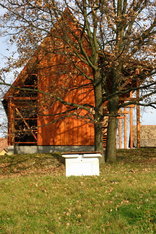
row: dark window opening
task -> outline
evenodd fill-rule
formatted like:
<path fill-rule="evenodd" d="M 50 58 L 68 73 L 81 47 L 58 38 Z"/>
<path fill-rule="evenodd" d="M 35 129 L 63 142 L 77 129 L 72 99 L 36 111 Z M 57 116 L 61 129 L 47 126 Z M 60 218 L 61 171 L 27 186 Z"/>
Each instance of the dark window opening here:
<path fill-rule="evenodd" d="M 24 86 L 27 85 L 36 86 L 37 84 L 37 76 L 35 75 L 30 75 L 24 82 Z"/>
<path fill-rule="evenodd" d="M 35 136 L 34 138 L 35 135 L 37 139 L 37 133 L 34 132 L 34 136 L 33 136 L 31 132 L 27 131 L 28 132 L 24 131 L 26 132 L 20 132 L 16 133 L 15 140 L 15 144 L 24 145 L 36 145 L 37 143 L 35 138 Z"/>
<path fill-rule="evenodd" d="M 27 78 L 16 93 L 15 96 L 18 97 L 37 97 L 38 92 L 37 91 L 37 76 L 35 75 L 31 75 L 27 77 Z"/>
<path fill-rule="evenodd" d="M 15 113 L 15 122 L 14 126 L 15 132 L 15 144 L 26 145 L 37 145 L 37 109 L 36 100 L 29 100 L 25 101 L 21 100 L 23 101 L 16 101 Z"/>

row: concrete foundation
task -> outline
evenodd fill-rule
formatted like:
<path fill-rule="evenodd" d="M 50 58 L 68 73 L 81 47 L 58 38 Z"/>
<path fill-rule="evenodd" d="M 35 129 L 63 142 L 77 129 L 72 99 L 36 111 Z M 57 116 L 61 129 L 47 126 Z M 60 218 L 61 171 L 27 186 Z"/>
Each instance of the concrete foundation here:
<path fill-rule="evenodd" d="M 27 154 L 42 153 L 46 153 L 63 152 L 69 152 L 90 151 L 94 151 L 94 146 L 28 146 L 16 145 L 14 146 L 10 146 L 11 152 L 11 153 L 20 154 Z M 9 149 L 8 150 L 9 152 Z"/>
<path fill-rule="evenodd" d="M 14 147 L 15 146 L 8 146 L 7 151 L 7 155 L 13 155 L 15 150 Z"/>

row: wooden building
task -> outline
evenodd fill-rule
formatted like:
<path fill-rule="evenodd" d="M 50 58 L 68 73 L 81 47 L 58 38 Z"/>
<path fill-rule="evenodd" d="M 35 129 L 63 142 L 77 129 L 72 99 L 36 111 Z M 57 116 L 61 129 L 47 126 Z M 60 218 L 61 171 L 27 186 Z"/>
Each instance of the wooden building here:
<path fill-rule="evenodd" d="M 64 45 L 60 37 L 51 41 L 51 36 L 45 39 L 39 48 L 28 62 L 4 97 L 3 105 L 4 105 L 8 118 L 8 144 L 14 148 L 14 152 L 20 153 L 27 152 L 33 153 L 38 152 L 67 151 L 86 151 L 94 150 L 94 124 L 85 108 L 82 109 L 81 106 L 86 103 L 91 106 L 94 106 L 94 93 L 92 87 L 86 78 L 82 75 L 82 71 L 86 73 L 90 74 L 90 69 L 77 58 L 72 55 L 69 58 L 69 50 L 68 46 Z M 130 116 L 130 123 L 131 142 L 132 140 L 132 136 L 131 125 L 133 125 L 132 109 L 135 107 L 131 105 L 129 109 L 125 109 L 120 112 L 118 133 L 119 139 L 119 146 L 122 147 L 122 140 L 124 139 L 124 147 L 127 148 L 128 137 L 127 132 L 128 116 Z M 69 17 L 66 22 L 72 27 L 75 33 L 79 33 L 78 29 L 73 26 Z M 104 147 L 106 142 L 106 122 L 104 119 Z M 81 75 L 74 65 L 77 64 L 81 69 Z M 56 28 L 51 31 L 56 34 Z M 124 125 L 124 131 L 122 131 L 122 125 Z M 71 103 L 74 105 L 67 105 L 67 103 Z M 79 103 L 80 108 L 76 108 Z M 122 132 L 125 134 L 123 138 Z M 58 34 L 62 32 L 57 31 Z"/>

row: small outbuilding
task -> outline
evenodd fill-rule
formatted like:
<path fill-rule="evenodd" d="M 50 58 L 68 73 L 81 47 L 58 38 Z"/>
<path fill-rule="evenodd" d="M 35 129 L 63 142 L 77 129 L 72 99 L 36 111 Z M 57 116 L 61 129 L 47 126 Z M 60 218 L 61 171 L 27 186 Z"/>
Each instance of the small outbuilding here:
<path fill-rule="evenodd" d="M 141 125 L 140 128 L 140 147 L 156 147 L 156 125 Z M 137 142 L 136 135 L 136 126 L 134 126 L 134 146 L 136 146 L 136 140 Z"/>
<path fill-rule="evenodd" d="M 8 139 L 6 138 L 0 138 L 0 156 L 3 155 L 5 155 L 7 152 L 8 143 Z"/>

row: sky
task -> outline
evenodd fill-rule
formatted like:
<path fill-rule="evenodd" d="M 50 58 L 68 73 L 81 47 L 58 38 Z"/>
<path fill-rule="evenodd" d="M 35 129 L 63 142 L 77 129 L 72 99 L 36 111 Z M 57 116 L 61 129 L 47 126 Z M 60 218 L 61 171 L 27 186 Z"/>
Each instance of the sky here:
<path fill-rule="evenodd" d="M 142 108 L 141 115 L 141 123 L 144 125 L 156 125 L 156 109 L 155 109 L 148 107 L 146 108 Z"/>

